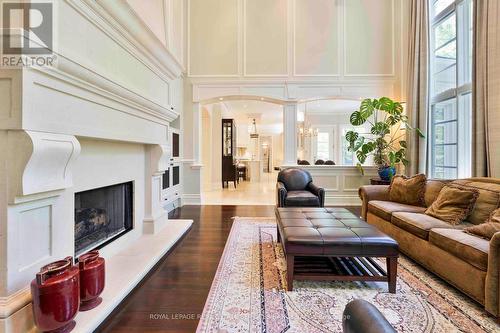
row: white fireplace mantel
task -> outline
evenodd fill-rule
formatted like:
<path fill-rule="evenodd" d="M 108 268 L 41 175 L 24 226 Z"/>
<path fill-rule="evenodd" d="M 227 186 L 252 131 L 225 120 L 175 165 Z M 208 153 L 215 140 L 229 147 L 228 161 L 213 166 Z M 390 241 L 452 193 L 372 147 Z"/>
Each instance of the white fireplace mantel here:
<path fill-rule="evenodd" d="M 31 313 L 29 284 L 41 266 L 74 253 L 74 196 L 76 192 L 127 182 L 133 182 L 134 228 L 102 249 L 101 253 L 107 260 L 126 250 L 129 246 L 145 239 L 155 239 L 170 227 L 167 213 L 162 206 L 162 174 L 166 168 L 170 152 L 168 135 L 171 122 L 180 117 L 182 109 L 182 77 L 183 67 L 166 45 L 159 41 L 137 15 L 126 1 L 63 0 L 53 2 L 56 9 L 56 62 L 53 68 L 0 69 L 0 156 L 5 156 L 0 165 L 0 333 L 29 331 L 34 327 Z M 158 244 L 158 252 L 135 277 L 144 276 L 171 244 Z M 113 300 L 122 299 L 135 284 L 129 284 L 122 290 L 113 289 Z M 110 312 L 115 304 L 105 309 Z M 186 230 L 178 231 L 178 237 Z M 71 29 L 64 28 L 71 23 Z"/>

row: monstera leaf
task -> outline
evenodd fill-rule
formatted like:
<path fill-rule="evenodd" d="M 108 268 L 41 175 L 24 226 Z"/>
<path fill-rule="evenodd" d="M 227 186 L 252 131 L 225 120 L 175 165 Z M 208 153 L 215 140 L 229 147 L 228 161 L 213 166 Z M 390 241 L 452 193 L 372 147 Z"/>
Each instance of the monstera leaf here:
<path fill-rule="evenodd" d="M 355 126 L 359 126 L 365 123 L 367 119 L 360 111 L 356 111 L 351 114 L 350 119 L 351 124 Z"/>
<path fill-rule="evenodd" d="M 386 97 L 383 97 L 379 99 L 377 105 L 377 109 L 385 111 L 390 113 L 394 111 L 394 105 L 395 103 L 390 99 Z"/>
<path fill-rule="evenodd" d="M 359 163 L 364 164 L 366 160 L 367 156 L 366 154 L 365 154 L 360 150 L 359 149 L 356 153 L 357 158 L 359 161 Z"/>
<path fill-rule="evenodd" d="M 380 122 L 375 123 L 373 127 L 371 129 L 371 133 L 375 135 L 383 136 L 390 133 L 390 125 L 385 122 L 380 121 Z"/>
<path fill-rule="evenodd" d="M 425 138 L 425 136 L 423 132 L 418 128 L 415 128 L 415 130 L 419 136 L 419 137 L 424 138 Z"/>
<path fill-rule="evenodd" d="M 345 136 L 346 140 L 350 143 L 354 143 L 359 136 L 359 134 L 357 132 L 353 131 L 348 131 Z"/>
<path fill-rule="evenodd" d="M 360 108 L 359 110 L 362 116 L 365 120 L 369 118 L 373 113 L 375 109 L 372 100 L 368 99 L 366 99 L 361 102 Z"/>

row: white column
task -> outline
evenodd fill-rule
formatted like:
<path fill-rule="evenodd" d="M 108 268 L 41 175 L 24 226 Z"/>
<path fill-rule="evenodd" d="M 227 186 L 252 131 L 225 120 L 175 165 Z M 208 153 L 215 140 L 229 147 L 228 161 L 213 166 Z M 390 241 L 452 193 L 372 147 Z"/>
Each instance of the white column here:
<path fill-rule="evenodd" d="M 283 124 L 284 150 L 284 158 L 283 165 L 297 165 L 297 110 L 298 106 L 297 103 L 289 103 L 284 106 Z"/>
<path fill-rule="evenodd" d="M 202 156 L 201 152 L 202 146 L 202 117 L 201 106 L 199 102 L 195 102 L 193 105 L 193 153 L 194 165 L 198 166 L 202 166 Z"/>

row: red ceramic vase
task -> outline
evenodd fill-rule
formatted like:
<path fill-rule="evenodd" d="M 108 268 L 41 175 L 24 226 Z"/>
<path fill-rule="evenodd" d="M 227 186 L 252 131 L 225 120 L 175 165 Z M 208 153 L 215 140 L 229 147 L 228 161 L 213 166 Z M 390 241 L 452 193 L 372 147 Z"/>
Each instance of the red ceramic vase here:
<path fill-rule="evenodd" d="M 94 308 L 102 302 L 102 298 L 99 297 L 103 290 L 105 285 L 105 262 L 104 258 L 100 257 L 98 251 L 91 251 L 80 256 L 78 260 L 80 275 L 80 298 L 81 302 L 80 307 L 80 311 L 86 311 Z"/>
<path fill-rule="evenodd" d="M 72 257 L 66 257 L 65 259 L 51 263 L 42 267 L 36 275 L 36 279 L 31 282 L 31 290 L 34 320 L 36 325 L 41 331 L 63 333 L 71 331 L 76 324 L 73 320 L 77 313 L 79 308 L 80 299 L 79 294 L 79 268 L 73 265 Z"/>

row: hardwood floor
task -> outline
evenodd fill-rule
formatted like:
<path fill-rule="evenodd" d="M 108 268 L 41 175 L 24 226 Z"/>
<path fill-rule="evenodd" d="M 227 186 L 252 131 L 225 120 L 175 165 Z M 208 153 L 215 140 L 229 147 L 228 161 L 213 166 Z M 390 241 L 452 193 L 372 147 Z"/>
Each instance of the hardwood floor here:
<path fill-rule="evenodd" d="M 274 216 L 274 206 L 185 206 L 175 210 L 170 214 L 170 218 L 189 219 L 194 219 L 192 228 L 170 253 L 163 258 L 141 283 L 120 305 L 99 328 L 97 332 L 195 332 L 200 317 L 232 224 L 232 216 L 246 216 L 259 217 Z M 355 207 L 351 210 L 359 215 L 359 208 Z"/>

